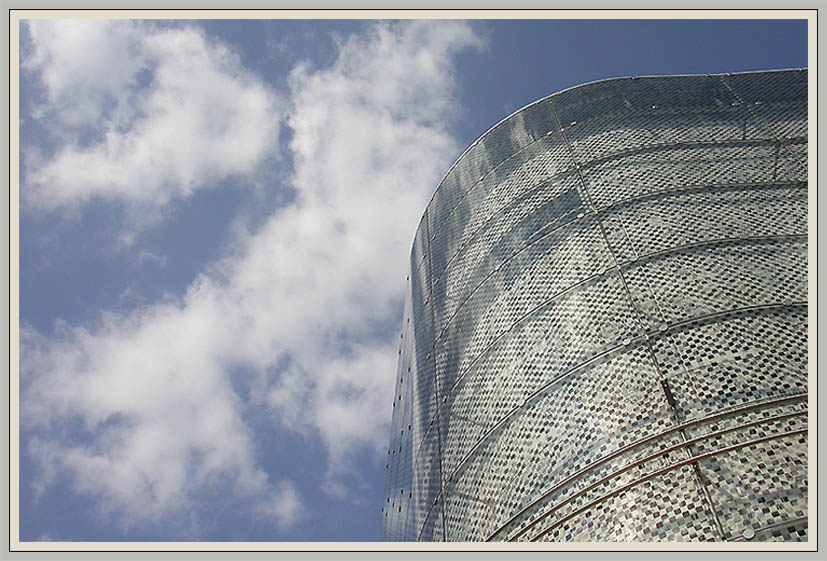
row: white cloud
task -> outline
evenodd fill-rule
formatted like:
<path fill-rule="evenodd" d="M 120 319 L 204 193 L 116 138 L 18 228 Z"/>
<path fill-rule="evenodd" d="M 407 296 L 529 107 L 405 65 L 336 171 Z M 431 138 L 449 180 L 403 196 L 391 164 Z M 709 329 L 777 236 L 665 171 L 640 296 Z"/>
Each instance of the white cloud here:
<path fill-rule="evenodd" d="M 298 517 L 299 499 L 291 483 L 283 480 L 272 482 L 255 464 L 253 436 L 241 420 L 241 405 L 233 393 L 219 357 L 208 352 L 212 339 L 228 336 L 215 330 L 216 319 L 209 304 L 194 303 L 185 311 L 173 305 L 158 305 L 144 312 L 124 317 L 111 314 L 94 334 L 84 329 L 64 327 L 58 340 L 46 340 L 31 331 L 22 332 L 24 391 L 21 405 L 23 425 L 42 435 L 31 440 L 28 450 L 44 468 L 45 484 L 62 472 L 70 477 L 77 492 L 98 497 L 103 511 L 122 513 L 127 521 L 160 521 L 166 516 L 192 509 L 200 493 L 228 479 L 231 483 L 229 499 L 253 503 L 256 510 L 273 515 L 278 526 L 287 527 Z M 67 437 L 66 427 L 77 421 L 84 435 L 80 442 Z"/>
<path fill-rule="evenodd" d="M 400 317 L 407 261 L 413 233 L 434 186 L 459 150 L 446 127 L 456 109 L 451 61 L 458 50 L 480 44 L 466 23 L 417 21 L 401 24 L 378 24 L 343 42 L 334 66 L 314 73 L 301 66 L 292 73 L 289 123 L 295 132 L 290 145 L 294 160 L 295 203 L 277 211 L 259 231 L 240 234 L 232 252 L 197 278 L 182 299 L 127 313 L 110 313 L 95 328 L 65 328 L 51 340 L 26 331 L 22 340 L 25 423 L 44 434 L 32 452 L 72 473 L 77 490 L 109 500 L 121 511 L 154 519 L 221 477 L 230 477 L 238 497 L 247 497 L 286 526 L 303 512 L 296 489 L 280 475 L 263 473 L 254 460 L 254 440 L 275 435 L 253 435 L 240 419 L 245 407 L 267 406 L 281 426 L 321 438 L 329 454 L 329 480 L 322 486 L 341 496 L 343 487 L 338 475 L 353 474 L 354 458 L 367 452 L 380 459 L 387 443 L 398 334 L 386 326 Z M 77 446 L 62 440 L 55 424 L 74 418 L 82 422 L 94 444 Z M 237 366 L 250 377 L 250 400 L 246 403 L 233 391 L 226 373 Z"/>
<path fill-rule="evenodd" d="M 47 93 L 50 107 L 41 109 L 41 117 L 52 110 L 64 125 L 76 126 L 93 123 L 103 117 L 106 103 L 125 101 L 129 97 L 138 73 L 148 64 L 143 55 L 141 34 L 136 31 L 136 23 L 125 21 L 47 20 L 32 20 L 27 22 L 33 49 L 23 61 L 24 69 L 39 72 Z"/>
<path fill-rule="evenodd" d="M 135 22 L 80 20 L 31 20 L 28 24 L 32 40 L 32 50 L 23 67 L 36 73 L 45 87 L 48 103 L 38 111 L 39 120 L 50 129 L 60 144 L 53 158 L 47 160 L 32 153 L 26 164 L 24 200 L 34 208 L 49 210 L 83 203 L 95 197 L 139 206 L 141 211 L 132 213 L 133 220 L 151 223 L 157 219 L 155 212 L 177 198 L 186 198 L 198 189 L 213 187 L 218 180 L 251 172 L 278 143 L 279 101 L 257 78 L 244 70 L 236 56 L 226 47 L 208 39 L 196 28 L 161 28 Z"/>

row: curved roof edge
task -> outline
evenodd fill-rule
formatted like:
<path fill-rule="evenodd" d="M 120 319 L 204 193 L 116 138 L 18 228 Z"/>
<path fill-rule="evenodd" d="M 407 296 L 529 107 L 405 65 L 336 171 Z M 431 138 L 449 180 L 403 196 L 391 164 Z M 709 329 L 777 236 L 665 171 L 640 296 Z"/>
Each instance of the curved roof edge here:
<path fill-rule="evenodd" d="M 435 187 L 430 199 L 426 205 L 414 234 L 415 239 L 425 217 L 440 187 L 447 177 L 456 166 L 476 144 L 497 127 L 528 108 L 543 102 L 550 98 L 572 90 L 607 82 L 641 78 L 670 78 L 708 76 L 730 76 L 740 74 L 755 74 L 789 72 L 805 70 L 809 67 L 796 67 L 792 68 L 714 73 L 676 74 L 664 74 L 633 76 L 623 76 L 598 79 L 573 86 L 554 92 L 521 107 L 495 123 L 468 145 L 447 170 Z"/>

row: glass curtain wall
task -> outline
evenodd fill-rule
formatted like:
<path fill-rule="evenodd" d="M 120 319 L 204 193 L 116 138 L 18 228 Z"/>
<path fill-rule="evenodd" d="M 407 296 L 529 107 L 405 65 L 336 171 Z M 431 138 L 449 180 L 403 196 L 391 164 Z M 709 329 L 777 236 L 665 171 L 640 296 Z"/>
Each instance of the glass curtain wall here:
<path fill-rule="evenodd" d="M 535 102 L 500 122 L 470 146 L 444 177 L 422 217 L 413 245 L 401 337 L 382 519 L 384 534 L 388 540 L 465 541 L 656 541 L 807 540 L 808 227 L 807 222 L 807 70 L 737 74 L 613 79 L 576 87 Z"/>

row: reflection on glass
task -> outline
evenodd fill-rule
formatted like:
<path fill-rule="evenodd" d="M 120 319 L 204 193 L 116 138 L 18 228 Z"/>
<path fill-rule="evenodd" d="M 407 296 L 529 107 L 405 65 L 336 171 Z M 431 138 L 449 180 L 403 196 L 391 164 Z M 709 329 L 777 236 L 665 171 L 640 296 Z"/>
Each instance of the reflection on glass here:
<path fill-rule="evenodd" d="M 654 541 L 807 540 L 807 72 L 795 70 L 728 75 L 616 79 L 584 85 L 542 99 L 497 124 L 463 154 L 438 187 L 418 229 L 413 248 L 400 349 L 382 517 L 384 534 L 389 540 Z"/>

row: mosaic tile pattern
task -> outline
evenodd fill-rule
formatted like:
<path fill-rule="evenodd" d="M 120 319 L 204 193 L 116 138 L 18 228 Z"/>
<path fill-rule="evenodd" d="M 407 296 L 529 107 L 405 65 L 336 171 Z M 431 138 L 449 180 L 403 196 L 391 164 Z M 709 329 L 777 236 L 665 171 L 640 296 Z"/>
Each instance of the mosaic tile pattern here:
<path fill-rule="evenodd" d="M 382 517 L 383 532 L 388 540 L 465 541 L 807 541 L 808 254 L 807 71 L 795 70 L 727 75 L 612 79 L 581 86 L 544 98 L 500 122 L 469 147 L 443 178 L 424 214 L 413 244 L 400 345 Z"/>

